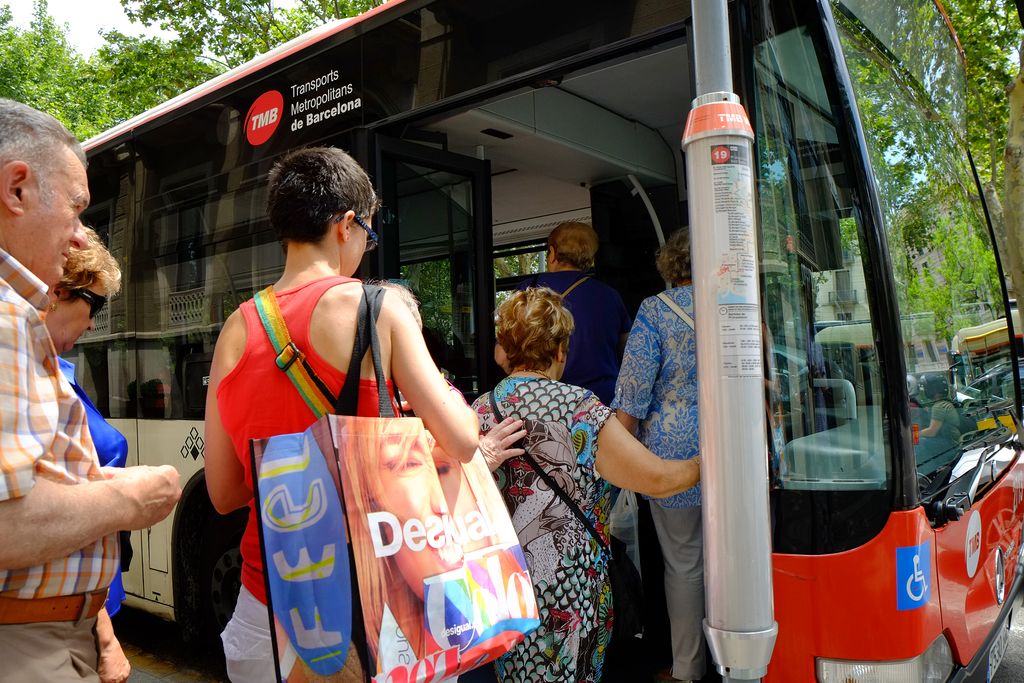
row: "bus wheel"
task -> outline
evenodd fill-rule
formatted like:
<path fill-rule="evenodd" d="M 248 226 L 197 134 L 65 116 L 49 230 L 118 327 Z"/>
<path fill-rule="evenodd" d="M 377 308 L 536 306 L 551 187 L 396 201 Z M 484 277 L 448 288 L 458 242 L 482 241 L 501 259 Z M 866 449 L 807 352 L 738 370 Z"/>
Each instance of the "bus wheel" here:
<path fill-rule="evenodd" d="M 238 545 L 223 550 L 213 562 L 212 568 L 208 574 L 210 582 L 208 590 L 209 603 L 213 613 L 213 624 L 219 633 L 223 630 L 234 611 L 241 584 L 242 557 Z"/>
<path fill-rule="evenodd" d="M 203 618 L 207 638 L 218 643 L 220 634 L 233 614 L 240 587 L 242 562 L 239 546 L 248 517 L 248 509 L 244 508 L 225 516 L 214 514 L 204 535 L 199 577 Z"/>

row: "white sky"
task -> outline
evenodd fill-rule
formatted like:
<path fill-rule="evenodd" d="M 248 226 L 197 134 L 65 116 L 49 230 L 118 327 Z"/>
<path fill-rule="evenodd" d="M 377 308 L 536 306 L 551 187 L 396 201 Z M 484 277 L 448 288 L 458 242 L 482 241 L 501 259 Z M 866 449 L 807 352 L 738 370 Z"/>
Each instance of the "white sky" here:
<path fill-rule="evenodd" d="M 117 29 L 129 35 L 162 35 L 166 37 L 174 34 L 161 32 L 157 26 L 147 29 L 140 24 L 132 24 L 125 15 L 119 0 L 48 0 L 48 11 L 58 24 L 67 24 L 68 32 L 68 41 L 84 56 L 90 56 L 103 42 L 98 30 Z M 0 0 L 0 4 L 6 4 L 11 8 L 15 23 L 22 27 L 27 27 L 32 17 L 32 0 Z"/>

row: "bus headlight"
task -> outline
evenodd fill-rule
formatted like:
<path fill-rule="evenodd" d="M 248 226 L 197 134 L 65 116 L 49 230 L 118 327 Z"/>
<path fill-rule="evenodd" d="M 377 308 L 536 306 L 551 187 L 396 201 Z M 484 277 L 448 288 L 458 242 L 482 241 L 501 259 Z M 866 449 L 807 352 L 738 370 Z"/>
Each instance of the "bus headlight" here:
<path fill-rule="evenodd" d="M 903 683 L 909 681 L 925 683 L 946 681 L 953 670 L 953 662 L 950 648 L 944 635 L 940 635 L 925 652 L 916 657 L 904 660 L 884 661 L 857 661 L 816 658 L 816 671 L 818 683 L 889 683 Z"/>

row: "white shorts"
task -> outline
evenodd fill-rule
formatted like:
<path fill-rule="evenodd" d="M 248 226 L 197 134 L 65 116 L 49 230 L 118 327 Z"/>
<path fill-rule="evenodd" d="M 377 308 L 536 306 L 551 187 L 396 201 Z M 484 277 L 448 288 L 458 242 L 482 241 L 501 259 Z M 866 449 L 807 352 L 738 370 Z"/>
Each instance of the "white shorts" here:
<path fill-rule="evenodd" d="M 275 675 L 273 650 L 267 606 L 258 601 L 243 585 L 239 594 L 234 613 L 221 635 L 229 679 L 234 683 L 276 683 L 280 679 Z"/>

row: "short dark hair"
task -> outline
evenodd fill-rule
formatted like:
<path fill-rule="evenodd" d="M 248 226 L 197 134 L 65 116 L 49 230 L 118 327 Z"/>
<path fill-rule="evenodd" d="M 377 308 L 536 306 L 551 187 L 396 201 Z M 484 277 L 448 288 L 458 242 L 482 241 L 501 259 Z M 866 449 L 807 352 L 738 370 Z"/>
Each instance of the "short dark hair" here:
<path fill-rule="evenodd" d="M 53 116 L 16 101 L 0 98 L 0 166 L 13 161 L 23 161 L 32 168 L 37 177 L 44 195 L 49 194 L 49 175 L 55 172 L 59 149 L 63 147 L 70 149 L 85 166 L 87 161 L 79 141 Z"/>
<path fill-rule="evenodd" d="M 312 147 L 291 152 L 274 165 L 269 175 L 268 212 L 271 226 L 281 242 L 318 243 L 326 236 L 331 220 L 349 210 L 366 219 L 371 218 L 379 207 L 379 202 L 367 174 L 349 154 L 337 148 Z"/>

